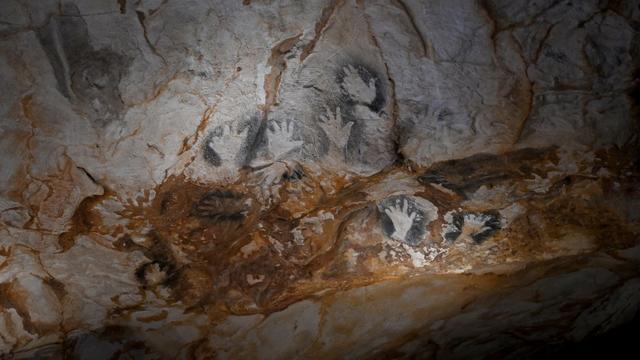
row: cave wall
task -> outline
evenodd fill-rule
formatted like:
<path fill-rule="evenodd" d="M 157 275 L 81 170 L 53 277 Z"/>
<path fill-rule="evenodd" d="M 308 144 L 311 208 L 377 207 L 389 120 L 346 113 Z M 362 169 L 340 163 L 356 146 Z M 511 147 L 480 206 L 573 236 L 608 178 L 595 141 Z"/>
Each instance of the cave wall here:
<path fill-rule="evenodd" d="M 572 342 L 632 318 L 638 308 L 637 237 L 638 227 L 636 79 L 640 9 L 639 1 L 374 0 L 286 1 L 52 1 L 3 0 L 0 4 L 0 99 L 0 351 L 29 355 L 63 351 L 89 358 L 118 352 L 161 357 L 332 357 L 347 353 L 356 358 L 416 354 L 461 357 L 529 349 L 521 344 L 561 337 Z M 548 326 L 531 338 L 516 329 Z M 500 325 L 477 325 L 496 317 Z"/>

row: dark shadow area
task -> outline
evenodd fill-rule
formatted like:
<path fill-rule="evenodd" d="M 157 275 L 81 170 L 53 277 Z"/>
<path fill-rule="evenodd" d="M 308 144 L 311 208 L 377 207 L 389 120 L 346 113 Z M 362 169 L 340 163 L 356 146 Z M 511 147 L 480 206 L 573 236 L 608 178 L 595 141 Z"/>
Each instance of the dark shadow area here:
<path fill-rule="evenodd" d="M 638 342 L 640 334 L 640 314 L 636 314 L 636 317 L 630 322 L 610 331 L 600 335 L 589 337 L 577 343 L 567 343 L 550 347 L 537 352 L 532 358 L 536 360 L 549 359 L 587 359 L 598 358 L 621 359 L 638 359 Z"/>

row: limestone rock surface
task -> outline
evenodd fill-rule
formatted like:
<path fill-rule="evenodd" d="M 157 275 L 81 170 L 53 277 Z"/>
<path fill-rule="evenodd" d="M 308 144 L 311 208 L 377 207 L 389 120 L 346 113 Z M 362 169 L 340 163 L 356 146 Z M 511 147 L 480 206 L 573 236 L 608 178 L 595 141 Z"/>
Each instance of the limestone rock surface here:
<path fill-rule="evenodd" d="M 1 0 L 0 9 L 0 257 L 0 357 L 105 359 L 120 358 L 274 359 L 389 358 L 527 358 L 556 345 L 587 340 L 640 316 L 640 153 L 637 108 L 640 97 L 640 1 L 588 0 L 430 0 L 221 0 Z"/>

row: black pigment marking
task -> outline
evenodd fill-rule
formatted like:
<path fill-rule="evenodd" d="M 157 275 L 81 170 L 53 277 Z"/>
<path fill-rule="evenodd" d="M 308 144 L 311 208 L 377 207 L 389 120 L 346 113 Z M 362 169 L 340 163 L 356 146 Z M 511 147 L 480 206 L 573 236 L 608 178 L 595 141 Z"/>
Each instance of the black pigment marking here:
<path fill-rule="evenodd" d="M 461 232 L 459 231 L 453 231 L 445 234 L 445 240 L 452 242 L 454 241 L 460 236 Z"/>
<path fill-rule="evenodd" d="M 112 121 L 120 119 L 125 107 L 118 87 L 122 78 L 127 74 L 130 63 L 130 59 L 107 48 L 99 49 L 94 49 L 91 44 L 87 25 L 78 8 L 75 4 L 69 2 L 62 5 L 61 15 L 52 16 L 47 23 L 36 31 L 40 43 L 52 66 L 60 93 L 72 101 L 78 110 L 99 125 L 105 125 Z"/>
<path fill-rule="evenodd" d="M 378 167 L 380 159 L 380 152 L 385 150 L 380 149 L 380 144 L 385 142 L 384 134 L 378 132 L 373 135 L 371 130 L 367 131 L 367 127 L 377 127 L 381 124 L 376 123 L 372 123 L 367 119 L 360 119 L 356 114 L 356 103 L 352 102 L 345 102 L 342 96 L 337 99 L 325 99 L 325 103 L 321 104 L 316 104 L 314 111 L 317 115 L 314 117 L 317 119 L 314 125 L 315 131 L 311 132 L 304 140 L 306 150 L 316 151 L 311 155 L 324 156 L 330 153 L 330 149 L 334 146 L 320 126 L 320 117 L 327 114 L 327 108 L 335 116 L 337 108 L 339 107 L 342 119 L 342 127 L 352 122 L 348 139 L 345 148 L 342 149 L 346 162 L 358 164 L 365 164 L 374 167 Z M 375 115 L 383 118 L 381 121 L 386 121 L 384 117 L 386 112 L 382 111 Z M 371 109 L 362 107 L 367 111 Z"/>
<path fill-rule="evenodd" d="M 268 118 L 264 121 L 260 121 L 260 117 L 256 114 L 253 118 L 249 132 L 246 150 L 244 155 L 243 165 L 249 165 L 255 160 L 268 158 L 269 146 L 269 141 L 270 131 L 274 129 L 274 124 L 284 127 L 288 126 L 293 127 L 293 140 L 302 140 L 305 145 L 318 139 L 306 137 L 301 128 L 304 125 L 294 119 L 278 119 Z M 305 147 L 304 144 L 301 149 L 299 148 L 295 151 L 304 151 Z M 257 166 L 252 169 L 261 168 L 261 166 Z"/>
<path fill-rule="evenodd" d="M 389 103 L 388 94 L 389 85 L 387 76 L 382 76 L 382 70 L 376 71 L 377 67 L 367 64 L 363 61 L 351 59 L 340 66 L 336 71 L 336 84 L 340 93 L 332 98 L 326 99 L 326 103 L 334 102 L 341 107 L 343 124 L 353 122 L 345 150 L 343 148 L 346 162 L 360 167 L 363 165 L 367 168 L 380 169 L 383 164 L 389 164 L 394 161 L 396 152 L 392 134 L 386 132 L 392 131 L 391 116 L 384 111 Z M 369 84 L 370 80 L 375 89 L 375 94 L 368 98 L 351 93 L 345 85 L 348 74 L 352 74 L 365 84 Z M 330 109 L 335 112 L 335 107 Z M 324 108 L 321 113 L 325 112 Z"/>
<path fill-rule="evenodd" d="M 455 230 L 453 231 L 447 232 L 444 237 L 448 241 L 452 242 L 454 241 L 461 235 L 463 226 L 464 226 L 464 218 L 462 213 L 454 213 L 453 216 L 452 224 L 455 228 Z"/>
<path fill-rule="evenodd" d="M 247 209 L 244 197 L 240 194 L 224 189 L 216 189 L 205 194 L 193 207 L 193 215 L 197 217 L 216 222 L 231 221 L 235 222 L 244 220 Z"/>
<path fill-rule="evenodd" d="M 380 169 L 381 164 L 392 163 L 397 158 L 391 133 L 387 133 L 380 131 L 380 127 L 387 127 L 383 123 L 389 121 L 388 115 L 382 111 L 379 115 L 380 119 L 373 120 L 371 119 L 360 119 L 348 112 L 342 115 L 346 122 L 353 121 L 350 136 L 346 146 L 346 159 L 348 163 L 357 165 L 366 165 L 367 167 Z"/>
<path fill-rule="evenodd" d="M 71 99 L 70 70 L 66 67 L 71 67 L 71 63 L 78 59 L 81 55 L 92 51 L 87 25 L 82 17 L 78 8 L 74 3 L 64 3 L 60 15 L 52 16 L 45 25 L 37 30 L 38 38 L 53 68 L 59 89 L 64 96 Z M 62 52 L 58 51 L 62 48 Z"/>
<path fill-rule="evenodd" d="M 398 137 L 397 141 L 400 148 L 404 147 L 417 132 L 423 132 L 425 128 L 429 128 L 434 126 L 444 128 L 458 133 L 462 130 L 455 127 L 455 112 L 441 103 L 427 103 L 411 100 L 406 100 L 402 102 L 408 111 L 402 112 L 408 116 L 400 116 L 395 126 L 397 130 Z"/>
<path fill-rule="evenodd" d="M 203 158 L 210 164 L 216 167 L 223 165 L 221 159 L 217 153 L 209 145 L 209 143 L 217 140 L 215 139 L 221 135 L 220 133 L 216 133 L 216 129 L 212 130 L 205 138 L 202 144 L 202 150 Z M 222 129 L 220 127 L 220 132 Z"/>
<path fill-rule="evenodd" d="M 475 244 L 480 244 L 494 235 L 497 231 L 501 229 L 501 218 L 499 212 L 495 210 L 490 210 L 482 213 L 458 212 L 452 213 L 452 224 L 454 228 L 445 233 L 444 237 L 446 241 L 453 242 L 457 240 L 463 232 L 466 224 L 464 219 L 465 215 L 470 216 L 475 216 L 479 217 L 483 216 L 487 218 L 484 222 L 481 227 L 486 229 L 479 232 L 470 233 L 469 235 Z"/>
<path fill-rule="evenodd" d="M 284 173 L 282 179 L 286 181 L 296 181 L 300 180 L 304 177 L 306 176 L 302 167 L 296 164 L 296 166 L 292 169 L 291 169 Z"/>
<path fill-rule="evenodd" d="M 421 183 L 425 184 L 432 183 L 444 186 L 448 188 L 452 188 L 456 186 L 455 185 L 448 182 L 443 174 L 436 172 L 430 172 L 420 176 L 418 179 Z"/>
<path fill-rule="evenodd" d="M 129 234 L 125 234 L 117 239 L 113 244 L 114 247 L 119 250 L 128 252 L 136 250 L 144 250 L 144 248 L 133 241 L 130 235 Z"/>
<path fill-rule="evenodd" d="M 164 215 L 170 207 L 171 205 L 177 201 L 177 196 L 172 192 L 168 192 L 164 194 L 160 203 L 160 213 Z"/>
<path fill-rule="evenodd" d="M 490 217 L 483 225 L 488 228 L 486 230 L 470 235 L 476 244 L 480 244 L 495 234 L 501 227 L 500 215 L 497 211 L 493 210 L 492 211 L 484 212 L 483 215 Z"/>
<path fill-rule="evenodd" d="M 312 113 L 316 115 L 312 117 L 316 120 L 312 122 L 311 131 L 301 132 L 302 137 L 305 144 L 303 148 L 303 154 L 305 154 L 312 158 L 326 156 L 329 152 L 332 145 L 324 130 L 320 127 L 321 117 L 327 115 L 327 108 L 335 114 L 336 108 L 344 105 L 332 98 L 322 98 L 314 97 L 311 99 L 312 105 Z M 346 122 L 345 110 L 341 110 L 343 121 L 343 127 Z"/>
<path fill-rule="evenodd" d="M 260 115 L 256 113 L 251 118 L 250 128 L 248 136 L 246 150 L 244 154 L 243 164 L 248 164 L 260 155 L 260 151 L 264 151 L 268 145 L 267 131 L 269 120 L 261 121 Z"/>
<path fill-rule="evenodd" d="M 393 151 L 393 143 L 378 130 L 387 126 L 381 122 L 389 121 L 388 117 L 384 110 L 388 101 L 386 77 L 382 77 L 379 71 L 359 60 L 351 59 L 342 63 L 335 68 L 335 88 L 337 93 L 318 88 L 315 84 L 306 84 L 301 87 L 314 91 L 309 99 L 316 120 L 302 134 L 305 145 L 302 152 L 303 156 L 311 158 L 328 156 L 334 146 L 320 125 L 322 116 L 326 116 L 328 111 L 335 116 L 338 107 L 340 110 L 343 126 L 352 123 L 344 149 L 336 149 L 343 152 L 344 158 L 348 163 L 371 166 L 375 168 L 379 167 L 381 161 L 386 162 L 386 154 Z M 371 80 L 375 88 L 375 97 L 371 100 L 359 98 L 349 93 L 344 86 L 345 79 L 351 71 L 367 85 Z"/>
<path fill-rule="evenodd" d="M 128 68 L 128 60 L 123 56 L 107 49 L 88 52 L 79 60 L 71 63 L 71 89 L 76 96 L 76 100 L 87 115 L 102 126 L 116 120 L 120 119 L 125 107 L 118 87 Z"/>
<path fill-rule="evenodd" d="M 55 20 L 51 19 L 45 26 L 37 30 L 36 33 L 39 41 L 52 67 L 54 75 L 56 79 L 56 86 L 59 92 L 68 99 L 71 99 L 70 81 L 65 66 L 64 59 L 59 58 L 56 46 L 54 36 L 55 29 L 53 24 Z"/>
<path fill-rule="evenodd" d="M 236 134 L 241 133 L 248 129 L 247 134 L 234 160 L 236 165 L 243 166 L 247 165 L 255 156 L 256 152 L 256 148 L 262 145 L 261 135 L 264 131 L 262 128 L 260 119 L 258 113 L 237 122 L 237 129 L 233 125 L 231 130 L 236 132 Z M 222 165 L 222 160 L 218 154 L 209 145 L 210 142 L 216 143 L 221 138 L 226 127 L 222 125 L 216 127 L 206 135 L 201 145 L 203 159 L 216 168 Z"/>
<path fill-rule="evenodd" d="M 381 218 L 381 225 L 384 233 L 389 237 L 394 233 L 395 229 L 392 221 L 385 212 L 385 209 L 398 205 L 402 208 L 406 199 L 408 206 L 407 214 L 410 214 L 415 211 L 416 217 L 413 221 L 413 223 L 404 241 L 411 246 L 417 246 L 422 242 L 426 233 L 426 221 L 424 212 L 420 209 L 412 198 L 405 196 L 400 195 L 388 197 L 379 204 L 378 208 Z"/>
<path fill-rule="evenodd" d="M 471 194 L 484 185 L 491 186 L 496 185 L 508 179 L 524 176 L 530 176 L 534 171 L 534 162 L 548 157 L 555 152 L 555 147 L 540 149 L 534 149 L 530 148 L 518 150 L 504 155 L 482 154 L 477 154 L 466 158 L 450 160 L 437 163 L 432 166 L 422 175 L 418 177 L 418 181 L 425 185 L 433 183 L 443 186 L 465 197 Z M 520 164 L 517 168 L 514 164 Z"/>
<path fill-rule="evenodd" d="M 337 82 L 341 88 L 346 76 L 346 69 L 350 66 L 355 69 L 362 80 L 367 84 L 368 84 L 371 79 L 374 79 L 376 90 L 376 95 L 374 99 L 371 103 L 362 103 L 354 99 L 342 90 L 341 98 L 340 99 L 342 103 L 353 106 L 359 104 L 366 106 L 372 111 L 379 114 L 383 109 L 387 101 L 386 96 L 386 88 L 381 79 L 380 74 L 364 64 L 354 62 L 342 65 L 336 76 Z"/>
<path fill-rule="evenodd" d="M 31 358 L 36 359 L 79 359 L 87 357 L 87 350 L 99 357 L 106 358 L 124 358 L 137 359 L 152 356 L 163 358 L 167 358 L 171 355 L 150 348 L 146 343 L 139 330 L 120 325 L 108 325 L 102 328 L 93 330 L 90 332 L 79 332 L 68 336 L 64 336 L 61 344 L 53 346 L 44 346 L 30 351 Z M 97 353 L 95 349 L 99 349 L 103 346 L 107 346 L 103 349 L 112 349 L 105 353 Z M 119 309 L 113 309 L 114 314 L 122 310 Z"/>
<path fill-rule="evenodd" d="M 221 189 L 216 189 L 206 194 L 203 198 L 204 199 L 220 198 L 223 199 L 240 199 L 241 197 L 233 192 L 229 190 Z"/>
<path fill-rule="evenodd" d="M 334 145 L 323 129 L 320 125 L 322 121 L 322 117 L 327 115 L 328 110 L 334 117 L 339 106 L 342 119 L 341 126 L 343 127 L 350 122 L 353 122 L 349 138 L 346 146 L 348 149 L 350 145 L 354 140 L 354 133 L 358 123 L 357 119 L 354 116 L 350 105 L 342 103 L 340 99 L 330 98 L 323 98 L 321 102 L 316 102 L 313 106 L 312 112 L 315 114 L 312 129 L 306 133 L 302 133 L 305 146 L 303 150 L 306 149 L 311 157 L 319 157 L 326 156 Z"/>
<path fill-rule="evenodd" d="M 171 249 L 166 243 L 155 231 L 151 231 L 148 236 L 152 244 L 149 248 L 143 251 L 145 256 L 151 260 L 143 264 L 136 269 L 135 275 L 139 282 L 145 287 L 149 286 L 145 275 L 151 270 L 153 266 L 157 265 L 160 270 L 165 273 L 165 278 L 161 285 L 174 286 L 179 275 L 177 264 Z"/>

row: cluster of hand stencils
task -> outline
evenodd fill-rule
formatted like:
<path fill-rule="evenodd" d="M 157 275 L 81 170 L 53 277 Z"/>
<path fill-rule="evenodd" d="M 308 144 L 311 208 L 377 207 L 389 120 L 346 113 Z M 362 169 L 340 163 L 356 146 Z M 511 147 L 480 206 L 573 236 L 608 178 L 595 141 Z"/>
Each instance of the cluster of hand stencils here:
<path fill-rule="evenodd" d="M 282 121 L 270 120 L 265 131 L 266 141 L 266 155 L 252 159 L 248 165 L 252 167 L 261 167 L 279 161 L 292 158 L 304 146 L 304 142 L 296 138 L 298 127 L 294 121 Z M 340 78 L 340 89 L 347 102 L 357 107 L 365 107 L 370 113 L 377 93 L 376 77 L 368 73 L 366 69 L 348 65 L 343 68 Z M 238 125 L 234 127 L 226 125 L 216 129 L 206 140 L 206 148 L 216 153 L 217 159 L 213 166 L 229 166 L 238 165 L 238 156 L 249 134 L 249 127 Z M 324 106 L 324 113 L 318 117 L 318 126 L 329 141 L 330 153 L 345 155 L 345 150 L 350 137 L 354 121 L 344 121 L 343 110 L 339 105 L 333 109 L 328 106 Z M 374 115 L 365 114 L 363 120 Z M 356 113 L 362 113 L 361 108 Z"/>
<path fill-rule="evenodd" d="M 381 119 L 379 113 L 382 94 L 379 78 L 373 71 L 362 65 L 347 65 L 339 69 L 336 82 L 340 92 L 332 98 L 323 100 L 324 105 L 320 105 L 315 126 L 304 126 L 294 120 L 263 120 L 257 114 L 248 121 L 221 125 L 213 129 L 204 140 L 203 157 L 209 164 L 221 169 L 221 173 L 234 175 L 239 168 L 244 168 L 250 171 L 249 185 L 258 185 L 268 202 L 271 196 L 277 195 L 279 186 L 286 175 L 297 169 L 303 168 L 300 163 L 310 159 L 314 161 L 321 158 L 331 163 L 330 169 L 339 168 L 349 171 L 350 167 L 344 167 L 338 164 L 359 161 L 350 158 L 347 148 L 354 149 L 358 148 L 357 140 L 352 131 L 356 123 L 366 126 L 378 127 L 369 120 Z M 316 131 L 316 133 L 304 135 L 302 131 Z M 321 144 L 322 151 L 316 147 Z M 312 145 L 308 139 L 314 139 Z"/>
<path fill-rule="evenodd" d="M 253 154 L 251 159 L 239 159 L 250 137 L 256 134 L 248 124 L 228 125 L 217 127 L 205 140 L 205 157 L 214 153 L 212 165 L 231 168 L 247 165 L 251 172 L 249 185 L 258 187 L 263 200 L 269 203 L 278 199 L 278 190 L 287 174 L 302 168 L 297 160 L 302 159 L 298 155 L 305 145 L 299 132 L 299 124 L 292 120 L 286 121 L 269 120 L 262 134 L 263 138 L 259 143 L 263 144 L 264 150 Z M 337 81 L 340 91 L 338 102 L 330 102 L 333 106 L 325 104 L 316 124 L 321 133 L 313 137 L 326 137 L 328 150 L 325 156 L 334 160 L 348 160 L 347 148 L 352 137 L 352 130 L 356 123 L 373 126 L 384 116 L 382 109 L 384 98 L 382 94 L 380 80 L 374 72 L 363 66 L 350 64 L 343 67 L 338 71 Z M 391 239 L 412 244 L 418 244 L 425 233 L 420 230 L 424 225 L 424 210 L 408 197 L 399 198 L 393 197 L 393 201 L 382 201 L 380 205 L 385 231 Z"/>

